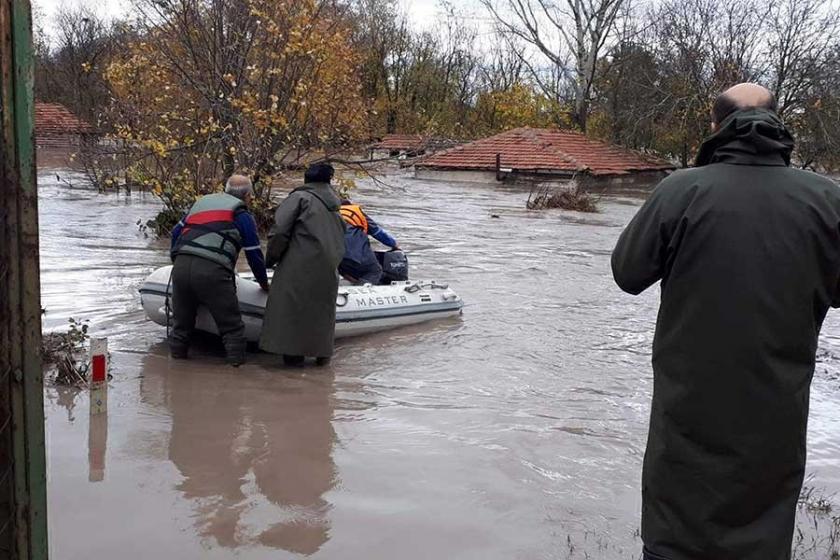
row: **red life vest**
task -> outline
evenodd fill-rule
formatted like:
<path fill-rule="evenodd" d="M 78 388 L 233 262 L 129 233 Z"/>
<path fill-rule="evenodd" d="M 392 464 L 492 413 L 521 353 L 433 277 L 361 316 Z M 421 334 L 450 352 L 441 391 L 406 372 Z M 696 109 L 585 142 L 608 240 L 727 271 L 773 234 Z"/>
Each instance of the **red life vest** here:
<path fill-rule="evenodd" d="M 234 269 L 242 243 L 241 235 L 235 225 L 236 214 L 246 209 L 242 200 L 224 193 L 205 195 L 195 203 L 184 221 L 184 225 L 174 250 L 175 254 L 190 254 L 216 262 L 232 270 Z"/>

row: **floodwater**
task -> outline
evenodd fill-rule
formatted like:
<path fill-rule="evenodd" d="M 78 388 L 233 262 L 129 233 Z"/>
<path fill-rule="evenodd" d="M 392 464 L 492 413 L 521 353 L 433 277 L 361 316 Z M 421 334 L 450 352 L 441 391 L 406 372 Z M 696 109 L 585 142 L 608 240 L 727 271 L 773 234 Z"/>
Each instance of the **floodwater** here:
<path fill-rule="evenodd" d="M 448 281 L 467 302 L 462 318 L 340 342 L 333 365 L 327 369 L 284 370 L 271 355 L 256 355 L 241 369 L 227 368 L 216 348 L 205 342 L 189 363 L 169 360 L 164 329 L 144 320 L 137 291 L 145 275 L 168 260 L 166 243 L 146 237 L 135 224 L 154 215 L 158 204 L 149 195 L 99 195 L 86 188 L 81 177 L 63 169 L 44 169 L 40 172 L 41 258 L 46 328 L 62 327 L 70 316 L 89 320 L 93 334 L 108 337 L 113 362 L 108 415 L 89 422 L 87 393 L 53 387 L 47 390 L 50 549 L 53 559 L 123 558 L 364 559 L 637 559 L 641 464 L 646 436 L 652 380 L 650 350 L 658 299 L 657 289 L 636 298 L 621 293 L 611 280 L 608 257 L 619 233 L 641 203 L 633 198 L 602 199 L 600 215 L 524 211 L 526 192 L 490 186 L 421 182 L 404 175 L 389 176 L 383 186 L 363 181 L 355 198 L 398 238 L 410 256 L 413 275 Z M 812 394 L 808 469 L 815 485 L 836 493 L 840 486 L 840 314 L 834 311 L 825 324 Z"/>

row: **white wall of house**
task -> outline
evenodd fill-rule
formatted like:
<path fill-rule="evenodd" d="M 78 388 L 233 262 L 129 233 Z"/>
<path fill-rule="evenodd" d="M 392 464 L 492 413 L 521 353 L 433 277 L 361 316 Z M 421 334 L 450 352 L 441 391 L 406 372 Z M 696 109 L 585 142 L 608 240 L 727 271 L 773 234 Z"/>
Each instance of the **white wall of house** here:
<path fill-rule="evenodd" d="M 461 182 L 468 182 L 481 183 L 496 182 L 496 175 L 494 171 L 449 170 L 445 170 L 422 168 L 415 167 L 415 178 L 428 180 Z"/>
<path fill-rule="evenodd" d="M 512 173 L 503 180 L 504 184 L 544 185 L 568 186 L 569 182 L 575 180 L 578 185 L 584 189 L 596 191 L 605 189 L 616 190 L 628 189 L 639 190 L 649 190 L 668 174 L 657 170 L 656 172 L 641 172 L 615 176 L 593 177 L 585 175 L 575 175 L 526 174 Z M 480 183 L 503 183 L 497 181 L 495 171 L 469 170 L 449 170 L 415 167 L 414 174 L 415 178 L 428 180 L 457 182 Z"/>

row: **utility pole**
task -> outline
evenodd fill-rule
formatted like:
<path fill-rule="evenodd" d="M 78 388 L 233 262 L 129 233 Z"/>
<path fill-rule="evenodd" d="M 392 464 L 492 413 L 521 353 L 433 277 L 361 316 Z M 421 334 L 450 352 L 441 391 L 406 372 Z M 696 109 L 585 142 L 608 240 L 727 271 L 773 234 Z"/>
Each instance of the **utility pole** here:
<path fill-rule="evenodd" d="M 28 0 L 0 0 L 0 92 L 2 133 L 0 137 L 0 560 L 46 560 L 48 556 L 43 387 L 41 356 L 41 323 L 37 191 L 33 123 L 33 57 L 31 7 Z"/>

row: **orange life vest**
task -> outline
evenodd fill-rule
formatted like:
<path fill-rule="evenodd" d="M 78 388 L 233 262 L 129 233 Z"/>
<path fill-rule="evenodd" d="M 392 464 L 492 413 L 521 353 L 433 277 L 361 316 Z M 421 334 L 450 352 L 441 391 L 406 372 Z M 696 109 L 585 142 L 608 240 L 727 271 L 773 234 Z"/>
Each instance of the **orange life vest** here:
<path fill-rule="evenodd" d="M 340 210 L 340 214 L 343 219 L 348 225 L 362 229 L 366 234 L 368 231 L 368 222 L 360 206 L 351 204 L 346 204 L 341 206 Z"/>

